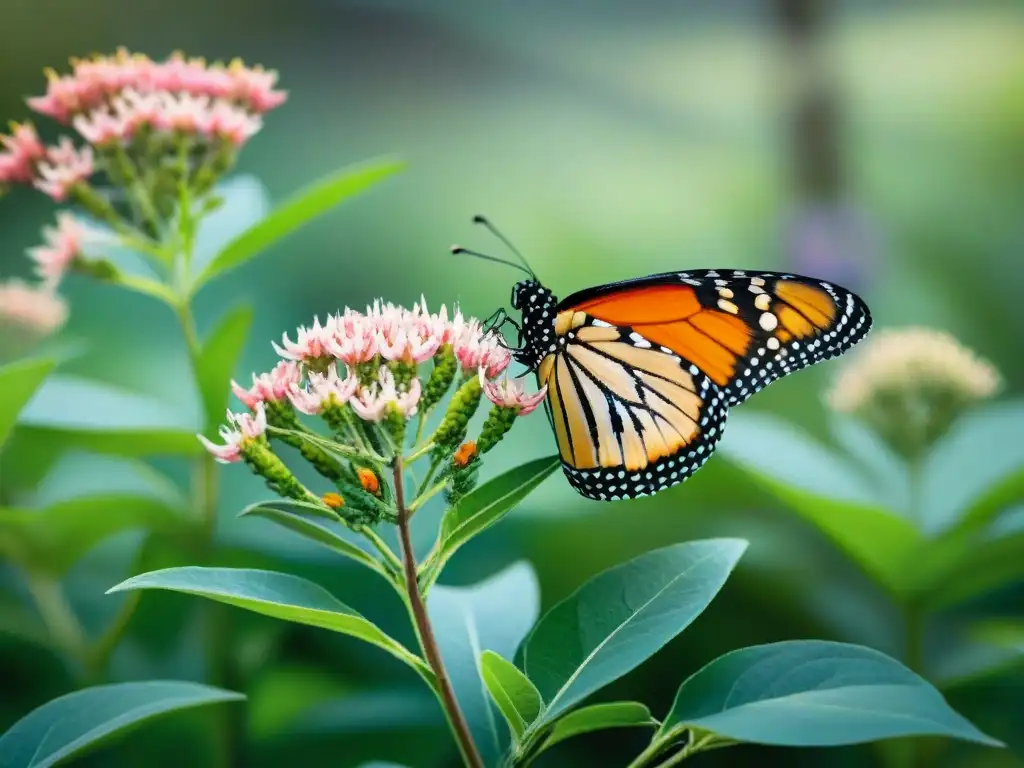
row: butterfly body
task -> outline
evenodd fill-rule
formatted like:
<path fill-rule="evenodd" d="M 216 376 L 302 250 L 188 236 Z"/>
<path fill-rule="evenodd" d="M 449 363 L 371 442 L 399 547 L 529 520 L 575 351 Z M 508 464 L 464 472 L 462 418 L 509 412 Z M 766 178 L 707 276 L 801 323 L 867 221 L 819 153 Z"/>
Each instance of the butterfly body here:
<path fill-rule="evenodd" d="M 872 321 L 865 303 L 850 290 L 800 275 L 742 270 L 702 270 L 664 273 L 587 289 L 560 300 L 535 279 L 521 281 L 513 288 L 512 306 L 523 314 L 519 348 L 513 352 L 516 360 L 536 374 L 539 385 L 547 387 L 546 409 L 554 431 L 566 477 L 576 490 L 590 499 L 615 500 L 649 495 L 684 481 L 707 462 L 723 432 L 728 410 L 781 376 L 843 353 L 867 334 Z"/>

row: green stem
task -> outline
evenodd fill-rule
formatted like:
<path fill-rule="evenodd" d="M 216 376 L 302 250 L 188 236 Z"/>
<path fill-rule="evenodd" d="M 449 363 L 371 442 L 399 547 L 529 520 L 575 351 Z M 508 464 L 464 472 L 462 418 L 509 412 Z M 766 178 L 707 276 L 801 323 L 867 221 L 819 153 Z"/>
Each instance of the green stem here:
<path fill-rule="evenodd" d="M 193 475 L 193 501 L 200 514 L 200 535 L 199 544 L 202 560 L 208 563 L 214 558 L 214 539 L 216 530 L 218 485 L 217 480 L 217 465 L 212 455 L 205 451 L 195 464 Z M 225 687 L 230 681 L 230 676 L 225 668 L 231 661 L 228 633 L 224 624 L 226 620 L 225 606 L 210 602 L 207 607 L 207 619 L 204 636 L 205 655 L 211 684 Z M 236 719 L 228 708 L 222 708 L 218 725 L 218 741 L 216 749 L 216 765 L 227 768 L 235 765 L 236 746 L 240 740 Z M 195 379 L 199 380 L 198 366 L 201 353 L 201 344 L 190 304 L 186 300 L 176 308 L 185 339 Z"/>
<path fill-rule="evenodd" d="M 420 493 L 414 501 L 410 503 L 408 509 L 410 517 L 431 498 L 443 490 L 446 486 L 448 481 L 444 480 L 435 484 L 425 491 Z"/>
<path fill-rule="evenodd" d="M 434 443 L 430 440 L 429 440 L 409 455 L 404 460 L 406 464 L 410 464 L 427 454 L 434 448 Z M 419 435 L 417 434 L 416 440 L 419 441 Z"/>
<path fill-rule="evenodd" d="M 103 633 L 94 643 L 87 659 L 87 673 L 91 681 L 97 682 L 102 679 L 109 664 L 110 658 L 122 638 L 139 603 L 142 595 L 142 591 L 132 591 L 126 595 L 120 608 Z"/>
<path fill-rule="evenodd" d="M 377 533 L 368 527 L 364 527 L 361 532 L 381 555 L 384 561 L 384 566 L 391 575 L 396 576 L 401 576 L 403 572 L 403 565 L 401 560 L 397 556 Z"/>
<path fill-rule="evenodd" d="M 77 659 L 84 659 L 84 633 L 77 617 L 69 605 L 59 582 L 55 579 L 47 575 L 29 573 L 25 575 L 27 586 L 40 615 L 51 637 L 62 650 Z"/>
<path fill-rule="evenodd" d="M 460 708 L 433 632 L 423 596 L 418 583 L 416 559 L 412 544 L 409 520 L 409 512 L 405 504 L 403 463 L 400 456 L 396 456 L 393 463 L 393 477 L 398 519 L 398 528 L 408 605 L 424 656 L 436 677 L 436 690 L 465 764 L 471 768 L 483 768 L 484 764 L 474 742 L 467 722 Z"/>

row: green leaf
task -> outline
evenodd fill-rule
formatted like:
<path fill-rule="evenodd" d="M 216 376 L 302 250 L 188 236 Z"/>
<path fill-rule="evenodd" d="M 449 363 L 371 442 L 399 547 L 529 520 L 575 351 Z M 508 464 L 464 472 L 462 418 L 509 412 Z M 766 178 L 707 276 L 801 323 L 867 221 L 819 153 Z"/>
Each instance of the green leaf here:
<path fill-rule="evenodd" d="M 388 158 L 383 158 L 346 168 L 309 186 L 278 207 L 264 219 L 241 234 L 220 251 L 196 278 L 192 286 L 193 294 L 211 279 L 244 263 L 260 252 L 316 217 L 401 170 L 406 166 L 403 162 Z"/>
<path fill-rule="evenodd" d="M 543 705 L 540 694 L 526 676 L 513 664 L 492 651 L 484 651 L 481 655 L 480 662 L 482 678 L 493 700 L 503 715 L 513 735 L 513 740 L 516 744 L 527 728 L 538 716 Z"/>
<path fill-rule="evenodd" d="M 133 577 L 110 589 L 108 593 L 140 589 L 161 589 L 200 596 L 282 620 L 326 629 L 352 636 L 379 647 L 408 664 L 433 685 L 433 674 L 423 661 L 356 611 L 338 600 L 319 585 L 289 574 L 253 569 L 179 567 L 154 571 Z"/>
<path fill-rule="evenodd" d="M 77 448 L 94 452 L 133 457 L 165 455 L 197 456 L 204 450 L 194 435 L 199 425 L 188 423 L 182 416 L 159 401 L 146 395 L 117 388 L 102 382 L 66 375 L 50 376 L 23 412 L 16 431 L 19 438 L 24 431 L 33 443 L 45 450 L 64 449 Z"/>
<path fill-rule="evenodd" d="M 1024 498 L 1024 442 L 1019 438 L 1024 431 L 1024 399 L 993 403 L 973 411 L 961 418 L 935 446 L 922 467 L 923 497 L 921 507 L 929 522 L 929 531 L 943 530 L 961 522 L 976 529 L 989 522 L 1002 507 Z"/>
<path fill-rule="evenodd" d="M 55 366 L 55 361 L 47 359 L 36 359 L 16 362 L 0 367 L 0 441 L 0 448 L 4 444 L 17 419 L 19 414 Z"/>
<path fill-rule="evenodd" d="M 660 724 L 652 717 L 648 708 L 639 702 L 627 702 L 604 703 L 588 706 L 570 712 L 558 720 L 541 748 L 545 750 L 566 739 L 596 731 L 622 727 L 644 727 L 657 728 Z"/>
<path fill-rule="evenodd" d="M 129 290 L 155 298 L 173 307 L 178 303 L 179 299 L 172 289 L 166 285 L 155 280 L 141 276 L 119 273 L 110 281 Z"/>
<path fill-rule="evenodd" d="M 898 516 L 881 507 L 866 489 L 873 485 L 824 448 L 783 421 L 759 414 L 747 414 L 740 418 L 733 418 L 719 451 L 750 474 L 780 501 L 818 528 L 882 586 L 897 596 L 904 593 L 906 570 L 923 538 L 907 519 Z"/>
<path fill-rule="evenodd" d="M 459 548 L 469 540 L 500 520 L 560 466 L 560 458 L 556 455 L 529 462 L 506 472 L 478 487 L 445 512 L 441 522 L 440 533 L 435 549 L 423 569 L 436 574 Z"/>
<path fill-rule="evenodd" d="M 224 420 L 230 394 L 230 380 L 241 355 L 253 317 L 253 309 L 247 305 L 241 305 L 229 311 L 211 333 L 203 345 L 196 364 L 199 391 L 204 405 L 207 436 L 211 436 Z"/>
<path fill-rule="evenodd" d="M 923 546 L 911 570 L 915 595 L 921 606 L 930 611 L 936 611 L 978 596 L 1002 586 L 1016 582 L 1024 575 L 1024 533 L 1010 533 L 1003 536 L 994 536 L 968 529 L 958 529 Z"/>
<path fill-rule="evenodd" d="M 103 493 L 61 501 L 40 510 L 9 508 L 0 508 L 0 555 L 26 568 L 56 576 L 62 575 L 82 556 L 106 538 L 127 530 L 142 529 L 169 532 L 182 529 L 189 520 L 162 500 L 138 494 Z"/>
<path fill-rule="evenodd" d="M 508 741 L 504 726 L 490 699 L 479 664 L 484 650 L 490 650 L 505 658 L 511 658 L 539 614 L 539 586 L 533 568 L 526 562 L 517 562 L 482 582 L 464 587 L 435 586 L 429 593 L 427 607 L 441 653 L 457 699 L 486 765 L 493 764 L 504 751 Z"/>
<path fill-rule="evenodd" d="M 270 520 L 302 536 L 380 572 L 381 566 L 378 560 L 356 543 L 359 539 L 335 520 L 326 515 L 324 510 L 311 503 L 293 501 L 271 500 L 250 505 L 241 511 L 240 516 L 252 515 Z"/>
<path fill-rule="evenodd" d="M 244 695 L 190 682 L 178 681 L 149 681 L 112 684 L 83 689 L 47 702 L 14 724 L 0 739 L 0 767 L 5 768 L 48 768 L 75 758 L 133 726 L 163 714 L 216 703 L 244 700 Z"/>
<path fill-rule="evenodd" d="M 825 641 L 791 641 L 739 649 L 711 662 L 683 683 L 657 737 L 661 739 L 690 726 L 736 741 L 785 746 L 836 746 L 907 736 L 945 736 L 993 746 L 1001 746 L 949 707 L 942 695 L 926 681 L 887 655 L 865 647 Z"/>
<path fill-rule="evenodd" d="M 590 694 L 637 667 L 692 623 L 716 596 L 748 545 L 739 539 L 712 539 L 681 543 L 652 551 L 597 575 L 546 614 L 531 633 L 522 651 L 523 668 L 548 705 L 532 729 L 549 723 Z"/>

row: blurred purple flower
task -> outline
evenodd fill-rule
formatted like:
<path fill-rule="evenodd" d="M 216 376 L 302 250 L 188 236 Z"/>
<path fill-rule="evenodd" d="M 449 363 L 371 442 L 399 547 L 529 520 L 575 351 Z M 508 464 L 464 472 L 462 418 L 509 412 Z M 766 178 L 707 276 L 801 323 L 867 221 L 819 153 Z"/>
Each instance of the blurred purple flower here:
<path fill-rule="evenodd" d="M 785 233 L 785 254 L 794 272 L 827 280 L 863 294 L 870 288 L 880 264 L 883 246 L 881 233 L 872 223 L 864 212 L 847 202 L 818 202 L 805 205 L 791 218 Z"/>

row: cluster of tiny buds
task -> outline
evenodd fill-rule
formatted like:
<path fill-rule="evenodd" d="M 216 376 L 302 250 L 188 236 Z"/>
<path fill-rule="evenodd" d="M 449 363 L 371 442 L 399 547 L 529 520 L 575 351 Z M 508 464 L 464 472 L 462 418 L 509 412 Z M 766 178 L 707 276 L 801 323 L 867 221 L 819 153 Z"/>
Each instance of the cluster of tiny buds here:
<path fill-rule="evenodd" d="M 79 149 L 65 136 L 53 147 L 44 146 L 30 122 L 12 126 L 11 135 L 0 135 L 0 187 L 30 183 L 60 203 L 67 198 L 71 190 L 98 170 L 94 152 L 129 145 L 144 133 L 146 148 L 190 142 L 192 151 L 205 143 L 237 150 L 262 127 L 262 114 L 283 104 L 287 93 L 276 89 L 277 73 L 247 66 L 237 60 L 227 65 L 206 63 L 202 58 L 186 59 L 180 52 L 159 63 L 142 55 L 120 50 L 114 55 L 72 61 L 72 73 L 63 76 L 49 70 L 47 94 L 27 100 L 31 110 L 73 127 L 89 145 Z M 161 143 L 160 137 L 172 139 Z"/>

